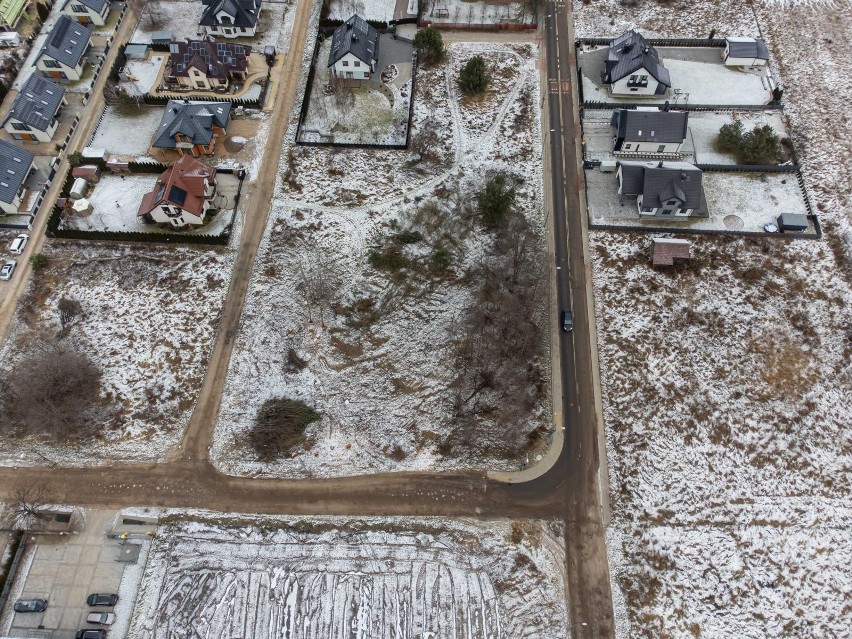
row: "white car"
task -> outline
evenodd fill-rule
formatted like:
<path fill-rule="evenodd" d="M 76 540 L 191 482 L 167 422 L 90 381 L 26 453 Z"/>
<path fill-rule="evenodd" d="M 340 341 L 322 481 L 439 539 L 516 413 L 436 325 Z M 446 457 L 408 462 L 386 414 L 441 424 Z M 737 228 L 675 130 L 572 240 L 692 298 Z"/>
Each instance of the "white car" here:
<path fill-rule="evenodd" d="M 26 234 L 19 234 L 13 241 L 10 246 L 10 251 L 12 254 L 21 255 L 28 241 L 29 236 Z"/>
<path fill-rule="evenodd" d="M 114 613 L 106 612 L 92 612 L 87 615 L 86 622 L 92 624 L 107 625 L 111 625 L 115 622 L 116 616 Z"/>
<path fill-rule="evenodd" d="M 0 269 L 0 280 L 10 280 L 15 269 L 18 263 L 14 260 L 8 260 Z"/>

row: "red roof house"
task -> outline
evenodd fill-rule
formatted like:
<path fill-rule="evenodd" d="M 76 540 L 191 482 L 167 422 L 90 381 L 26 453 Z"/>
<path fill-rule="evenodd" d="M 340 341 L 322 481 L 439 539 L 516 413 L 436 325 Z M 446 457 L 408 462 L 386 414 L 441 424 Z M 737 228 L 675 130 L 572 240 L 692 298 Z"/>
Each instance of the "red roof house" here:
<path fill-rule="evenodd" d="M 182 227 L 202 224 L 207 210 L 212 207 L 212 200 L 217 195 L 216 182 L 216 169 L 208 166 L 186 154 L 160 175 L 153 189 L 143 197 L 138 213 L 139 217 L 150 223 L 167 224 L 174 227 Z"/>

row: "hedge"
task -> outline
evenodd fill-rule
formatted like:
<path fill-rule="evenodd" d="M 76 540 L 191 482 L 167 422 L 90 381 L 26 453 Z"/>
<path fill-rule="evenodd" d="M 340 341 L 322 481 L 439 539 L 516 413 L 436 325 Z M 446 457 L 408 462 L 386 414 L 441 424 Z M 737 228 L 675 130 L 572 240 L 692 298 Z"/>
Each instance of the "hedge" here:
<path fill-rule="evenodd" d="M 127 60 L 125 52 L 126 44 L 119 45 L 120 46 L 114 62 L 110 71 L 108 78 L 114 82 L 119 82 L 119 70 L 126 65 Z"/>
<path fill-rule="evenodd" d="M 243 106 L 249 108 L 261 108 L 261 101 L 258 99 L 235 98 L 226 96 L 217 97 L 205 96 L 177 95 L 171 95 L 155 96 L 147 93 L 141 98 L 146 105 L 165 106 L 170 100 L 174 100 L 178 101 L 187 100 L 195 102 L 229 102 L 235 106 Z"/>

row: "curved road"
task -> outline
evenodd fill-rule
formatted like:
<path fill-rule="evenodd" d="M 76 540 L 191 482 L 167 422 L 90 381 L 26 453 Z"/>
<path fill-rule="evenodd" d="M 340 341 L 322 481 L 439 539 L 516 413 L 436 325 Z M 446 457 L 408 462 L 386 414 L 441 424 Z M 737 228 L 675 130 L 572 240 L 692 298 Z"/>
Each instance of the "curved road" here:
<path fill-rule="evenodd" d="M 420 515 L 557 518 L 566 522 L 567 584 L 573 638 L 605 638 L 615 636 L 601 513 L 599 474 L 599 423 L 595 390 L 594 327 L 586 233 L 580 207 L 577 150 L 578 125 L 572 89 L 576 75 L 569 6 L 549 1 L 546 7 L 547 87 L 550 178 L 558 308 L 574 309 L 574 332 L 562 335 L 559 343 L 565 443 L 558 459 L 548 472 L 529 482 L 509 484 L 492 480 L 479 473 L 447 475 L 404 473 L 318 480 L 285 480 L 229 477 L 219 474 L 208 461 L 208 450 L 219 407 L 219 401 L 255 257 L 266 222 L 280 147 L 295 95 L 295 82 L 282 82 L 278 89 L 269 143 L 261 165 L 265 167 L 250 199 L 244 233 L 213 354 L 197 406 L 176 459 L 162 464 L 127 464 L 104 468 L 0 468 L 0 497 L 20 482 L 43 482 L 57 501 L 94 507 L 114 508 L 145 504 L 167 507 L 207 508 L 225 511 L 289 514 L 386 515 Z M 298 77 L 312 3 L 300 0 L 283 77 Z"/>

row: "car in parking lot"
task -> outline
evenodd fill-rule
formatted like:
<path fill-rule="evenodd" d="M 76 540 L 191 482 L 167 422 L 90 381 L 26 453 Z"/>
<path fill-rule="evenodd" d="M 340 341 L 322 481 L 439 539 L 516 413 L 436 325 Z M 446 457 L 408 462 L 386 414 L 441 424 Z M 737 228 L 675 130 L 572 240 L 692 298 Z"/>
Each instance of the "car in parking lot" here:
<path fill-rule="evenodd" d="M 88 596 L 86 600 L 87 605 L 95 607 L 102 606 L 115 606 L 119 598 L 117 594 L 113 594 L 93 593 Z"/>
<path fill-rule="evenodd" d="M 82 629 L 77 631 L 75 639 L 104 639 L 108 635 L 104 629 Z"/>
<path fill-rule="evenodd" d="M 573 329 L 573 313 L 569 310 L 562 310 L 562 330 L 565 332 L 571 332 Z"/>
<path fill-rule="evenodd" d="M 23 250 L 27 243 L 29 238 L 28 234 L 23 234 L 23 233 L 16 236 L 16 238 L 12 242 L 10 246 L 10 252 L 18 255 L 22 254 Z"/>
<path fill-rule="evenodd" d="M 48 603 L 46 599 L 22 599 L 17 601 L 16 601 L 13 607 L 14 611 L 18 613 L 39 612 L 45 611 Z"/>
<path fill-rule="evenodd" d="M 8 260 L 0 269 L 0 280 L 10 280 L 15 269 L 18 263 L 14 260 Z"/>
<path fill-rule="evenodd" d="M 107 625 L 111 625 L 115 622 L 116 616 L 114 613 L 106 612 L 90 612 L 86 618 L 86 622 L 92 624 Z"/>

